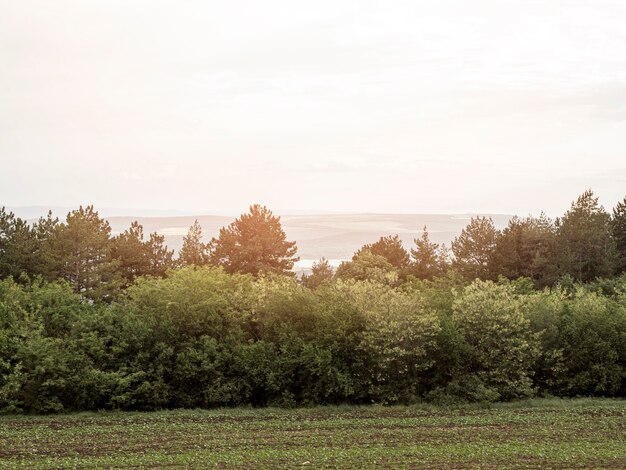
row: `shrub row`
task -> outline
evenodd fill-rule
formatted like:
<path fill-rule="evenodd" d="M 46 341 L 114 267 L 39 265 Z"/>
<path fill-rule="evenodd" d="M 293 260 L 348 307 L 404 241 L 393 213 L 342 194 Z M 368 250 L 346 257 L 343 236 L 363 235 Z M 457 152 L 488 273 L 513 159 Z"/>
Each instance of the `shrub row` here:
<path fill-rule="evenodd" d="M 121 299 L 110 305 L 87 302 L 65 283 L 36 280 L 18 284 L 9 279 L 0 282 L 0 411 L 36 413 L 107 409 L 142 410 L 183 407 L 254 406 L 294 406 L 319 404 L 487 401 L 509 400 L 540 395 L 573 396 L 626 396 L 626 277 L 581 286 L 572 283 L 536 292 L 529 280 L 466 282 L 452 274 L 434 281 L 411 281 L 398 288 L 369 281 L 334 280 L 310 290 L 289 277 L 260 277 L 227 274 L 219 268 L 186 268 L 171 272 L 166 278 L 140 278 Z"/>

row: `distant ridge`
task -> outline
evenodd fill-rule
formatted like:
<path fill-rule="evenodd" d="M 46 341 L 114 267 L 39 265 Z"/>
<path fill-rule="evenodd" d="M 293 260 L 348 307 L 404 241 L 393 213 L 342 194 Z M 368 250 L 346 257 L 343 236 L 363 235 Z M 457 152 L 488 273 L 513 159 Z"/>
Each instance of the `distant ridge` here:
<path fill-rule="evenodd" d="M 188 212 L 177 210 L 141 209 L 133 209 L 105 208 L 95 207 L 99 214 L 103 217 L 129 216 L 130 217 L 158 217 L 181 216 L 189 214 Z M 54 215 L 60 218 L 64 218 L 68 212 L 76 209 L 78 207 L 60 206 L 55 206 L 51 207 L 45 206 L 27 206 L 11 207 L 7 206 L 6 209 L 14 213 L 21 218 L 28 220 L 34 220 L 46 215 L 50 209 Z"/>

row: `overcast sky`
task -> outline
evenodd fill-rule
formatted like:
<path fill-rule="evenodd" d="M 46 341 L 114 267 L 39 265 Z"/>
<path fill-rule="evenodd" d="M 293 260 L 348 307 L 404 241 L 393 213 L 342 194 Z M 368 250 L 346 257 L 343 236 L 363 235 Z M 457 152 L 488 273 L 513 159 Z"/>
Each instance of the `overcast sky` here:
<path fill-rule="evenodd" d="M 237 214 L 258 201 L 280 213 L 300 211 L 389 212 L 437 212 L 562 213 L 579 193 L 591 186 L 608 208 L 626 195 L 626 0 L 562 0 L 304 1 L 0 0 L 0 205 L 74 206 L 90 202 L 102 207 L 160 209 Z"/>

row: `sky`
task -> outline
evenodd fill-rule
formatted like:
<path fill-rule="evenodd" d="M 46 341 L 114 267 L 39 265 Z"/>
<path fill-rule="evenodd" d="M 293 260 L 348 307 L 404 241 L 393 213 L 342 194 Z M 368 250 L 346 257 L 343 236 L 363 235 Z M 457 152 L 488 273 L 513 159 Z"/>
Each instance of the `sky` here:
<path fill-rule="evenodd" d="M 585 188 L 593 189 L 607 209 L 626 196 L 626 3 L 622 0 L 413 0 L 407 1 L 181 0 L 0 0 L 0 206 L 75 206 L 92 203 L 99 207 L 223 214 L 241 214 L 252 202 L 266 204 L 277 213 L 326 212 L 487 213 L 560 215 Z"/>

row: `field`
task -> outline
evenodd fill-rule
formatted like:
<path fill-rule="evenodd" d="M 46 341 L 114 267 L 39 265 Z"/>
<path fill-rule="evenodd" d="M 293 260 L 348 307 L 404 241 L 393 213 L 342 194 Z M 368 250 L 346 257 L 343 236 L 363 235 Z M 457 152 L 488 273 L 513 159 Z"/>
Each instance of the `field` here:
<path fill-rule="evenodd" d="M 331 407 L 289 410 L 275 409 L 237 409 L 174 411 L 143 413 L 116 413 L 110 412 L 53 416 L 6 416 L 0 418 L 0 468 L 133 468 L 158 467 L 181 468 L 277 468 L 281 467 L 342 468 L 382 467 L 387 468 L 626 468 L 626 400 L 540 400 L 489 407 L 438 408 L 426 406 L 410 407 Z"/>

